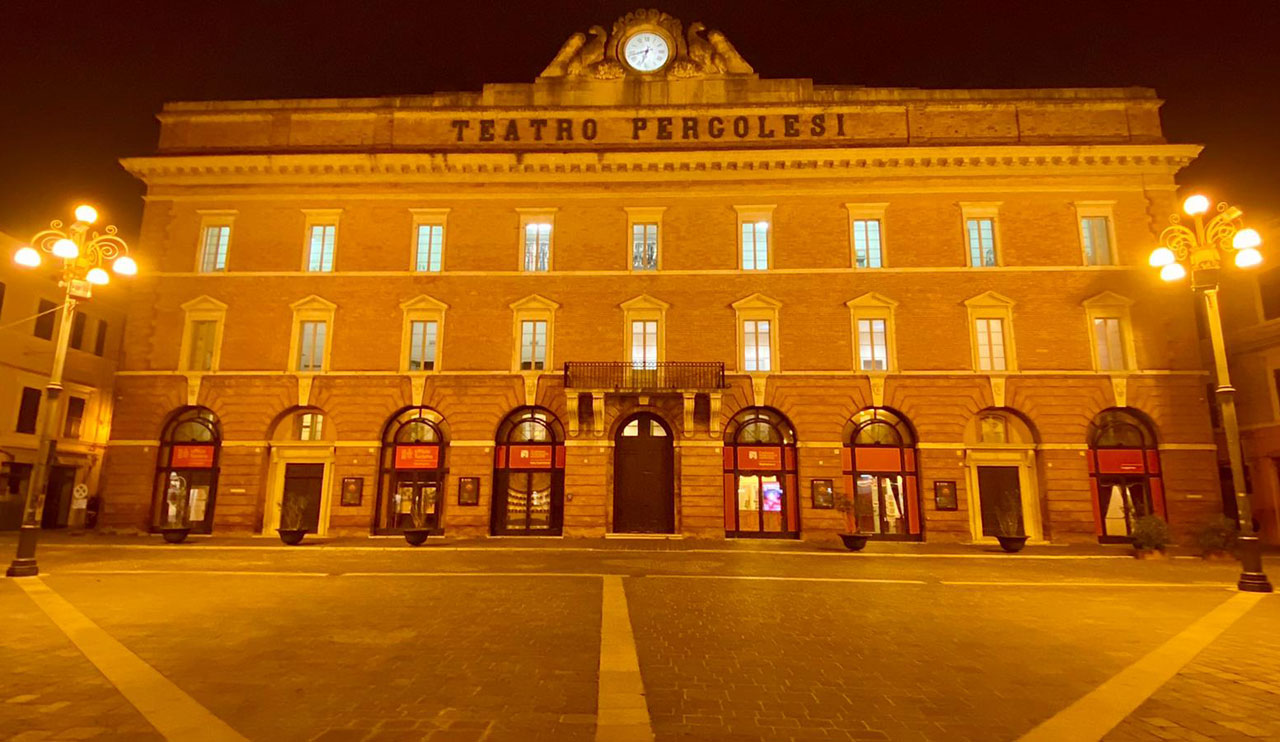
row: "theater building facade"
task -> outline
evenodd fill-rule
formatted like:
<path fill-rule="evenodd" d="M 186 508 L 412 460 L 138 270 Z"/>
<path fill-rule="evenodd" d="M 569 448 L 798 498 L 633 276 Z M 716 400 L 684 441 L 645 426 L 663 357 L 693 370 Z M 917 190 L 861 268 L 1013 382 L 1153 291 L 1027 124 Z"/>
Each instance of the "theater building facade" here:
<path fill-rule="evenodd" d="M 174 103 L 163 108 L 158 152 L 123 162 L 148 188 L 138 256 L 147 263 L 133 292 L 108 454 L 101 521 L 106 528 L 152 530 L 184 510 L 200 533 L 271 532 L 286 520 L 322 535 L 395 534 L 411 526 L 454 537 L 643 534 L 833 540 L 848 518 L 875 539 L 983 542 L 1008 529 L 1050 542 L 1124 541 L 1137 516 L 1159 514 L 1182 538 L 1221 510 L 1215 450 L 1190 294 L 1160 285 L 1144 260 L 1175 203 L 1174 176 L 1200 149 L 1164 141 L 1155 92 L 1145 89 L 928 90 L 826 85 L 760 76 L 722 33 L 648 10 L 571 37 L 532 84 L 487 84 L 481 92 L 387 98 Z"/>

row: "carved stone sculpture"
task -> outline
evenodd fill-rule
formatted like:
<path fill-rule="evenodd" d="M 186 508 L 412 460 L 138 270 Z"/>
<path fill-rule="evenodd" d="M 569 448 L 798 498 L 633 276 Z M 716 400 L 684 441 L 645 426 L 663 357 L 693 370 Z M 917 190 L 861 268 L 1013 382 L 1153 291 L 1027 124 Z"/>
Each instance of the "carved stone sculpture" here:
<path fill-rule="evenodd" d="M 717 30 L 713 30 L 708 33 L 708 38 L 720 61 L 721 71 L 731 74 L 753 74 L 754 70 L 737 51 L 735 47 L 728 40 L 723 33 Z"/>

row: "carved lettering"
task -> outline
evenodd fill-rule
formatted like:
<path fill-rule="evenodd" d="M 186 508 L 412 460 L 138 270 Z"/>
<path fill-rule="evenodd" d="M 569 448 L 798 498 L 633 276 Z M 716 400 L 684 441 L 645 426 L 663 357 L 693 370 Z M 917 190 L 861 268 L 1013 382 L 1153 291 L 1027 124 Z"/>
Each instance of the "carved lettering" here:
<path fill-rule="evenodd" d="M 784 131 L 784 137 L 797 137 L 801 134 L 798 125 L 800 116 L 793 114 L 783 115 Z"/>
<path fill-rule="evenodd" d="M 573 140 L 573 123 L 572 119 L 556 119 L 556 141 Z"/>
<path fill-rule="evenodd" d="M 466 120 L 451 120 L 451 125 L 456 131 L 456 141 L 463 141 L 464 130 L 468 128 L 471 122 Z"/>
<path fill-rule="evenodd" d="M 845 136 L 844 125 L 844 113 L 837 113 L 837 136 Z"/>
<path fill-rule="evenodd" d="M 825 114 L 815 114 L 811 119 L 811 136 L 822 136 L 826 133 Z"/>
<path fill-rule="evenodd" d="M 640 132 L 648 128 L 648 121 L 644 118 L 632 118 L 632 139 L 636 140 L 640 139 Z"/>
<path fill-rule="evenodd" d="M 725 130 L 723 117 L 713 116 L 708 121 L 707 128 L 707 132 L 710 137 L 714 139 L 718 139 L 722 137 Z"/>
<path fill-rule="evenodd" d="M 682 139 L 699 139 L 698 128 L 698 119 L 694 117 L 682 117 Z"/>
<path fill-rule="evenodd" d="M 766 116 L 762 115 L 758 117 L 759 125 L 758 138 L 773 138 L 775 135 L 774 129 L 767 128 Z"/>
<path fill-rule="evenodd" d="M 588 118 L 583 121 L 582 130 L 582 138 L 589 141 L 595 140 L 598 133 L 598 127 L 596 119 L 592 118 Z"/>
<path fill-rule="evenodd" d="M 495 137 L 495 120 L 491 119 L 482 119 L 479 123 L 479 141 L 494 141 Z"/>
<path fill-rule="evenodd" d="M 743 116 L 734 117 L 733 126 L 734 135 L 740 138 L 746 137 L 749 132 L 749 121 L 747 117 Z"/>
<path fill-rule="evenodd" d="M 534 141 L 542 141 L 542 131 L 548 124 L 548 119 L 533 119 L 529 122 L 534 131 Z"/>
<path fill-rule="evenodd" d="M 517 120 L 513 119 L 509 121 L 503 136 L 503 141 L 519 141 L 520 139 Z"/>
<path fill-rule="evenodd" d="M 672 138 L 671 127 L 674 120 L 670 117 L 657 117 L 657 139 L 662 140 L 668 140 Z"/>

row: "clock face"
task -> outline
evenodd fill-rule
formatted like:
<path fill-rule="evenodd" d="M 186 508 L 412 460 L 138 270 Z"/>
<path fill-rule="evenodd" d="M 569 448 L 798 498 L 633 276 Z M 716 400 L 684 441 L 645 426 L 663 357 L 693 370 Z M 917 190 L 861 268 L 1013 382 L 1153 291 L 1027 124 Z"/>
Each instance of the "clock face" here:
<path fill-rule="evenodd" d="M 655 33 L 649 32 L 640 32 L 630 37 L 626 42 L 624 48 L 624 56 L 628 64 L 634 69 L 641 72 L 649 72 L 657 70 L 663 67 L 669 59 L 670 53 L 669 46 L 665 38 Z"/>

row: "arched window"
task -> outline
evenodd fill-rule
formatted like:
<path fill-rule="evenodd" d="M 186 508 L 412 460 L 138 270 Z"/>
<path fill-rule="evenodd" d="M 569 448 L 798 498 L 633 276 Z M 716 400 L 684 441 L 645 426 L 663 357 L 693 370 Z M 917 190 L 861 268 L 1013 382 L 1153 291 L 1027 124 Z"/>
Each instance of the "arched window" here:
<path fill-rule="evenodd" d="M 203 407 L 186 407 L 173 412 L 161 432 L 153 496 L 153 528 L 189 525 L 193 533 L 210 533 L 212 529 L 219 468 L 221 437 L 218 419 L 211 410 Z"/>
<path fill-rule="evenodd" d="M 921 532 L 921 523 L 914 433 L 906 420 L 896 413 L 883 408 L 869 408 L 858 413 L 846 424 L 843 463 L 846 494 L 853 498 L 856 525 L 859 532 L 887 539 L 919 539 Z"/>
<path fill-rule="evenodd" d="M 529 406 L 514 410 L 499 426 L 496 438 L 491 530 L 496 535 L 561 535 L 563 521 L 565 448 L 563 429 L 559 420 L 549 409 Z"/>
<path fill-rule="evenodd" d="M 727 535 L 762 537 L 799 537 L 799 506 L 794 427 L 782 414 L 774 410 L 761 407 L 750 407 L 739 412 L 730 421 L 726 429 L 724 455 L 725 526 Z"/>
<path fill-rule="evenodd" d="M 448 436 L 443 416 L 428 407 L 412 407 L 403 410 L 389 420 L 383 429 L 375 526 L 375 533 L 385 534 L 399 532 L 407 528 L 424 528 L 436 533 L 443 533 L 442 517 L 447 461 Z"/>
<path fill-rule="evenodd" d="M 1088 462 L 1094 507 L 1096 531 L 1102 543 L 1125 543 L 1131 538 L 1133 522 L 1142 516 L 1154 514 L 1162 518 L 1166 517 L 1160 461 L 1154 427 L 1149 420 L 1135 410 L 1114 408 L 1099 413 L 1090 425 L 1088 433 Z"/>

